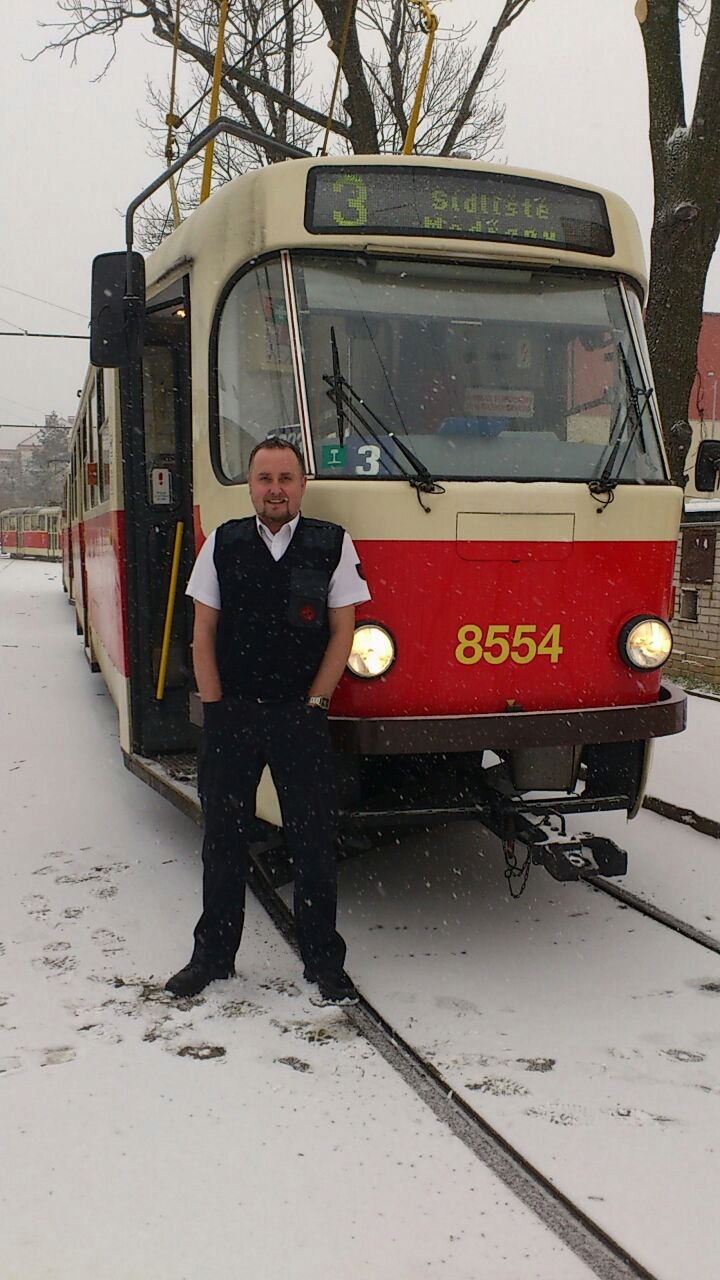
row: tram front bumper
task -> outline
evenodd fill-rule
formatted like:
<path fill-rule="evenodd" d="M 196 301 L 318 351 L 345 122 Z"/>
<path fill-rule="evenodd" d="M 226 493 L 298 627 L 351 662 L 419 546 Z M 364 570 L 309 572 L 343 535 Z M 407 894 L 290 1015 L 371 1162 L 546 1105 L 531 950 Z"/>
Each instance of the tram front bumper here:
<path fill-rule="evenodd" d="M 687 697 L 684 691 L 670 682 L 663 682 L 658 699 L 654 703 L 595 708 L 525 712 L 520 710 L 496 714 L 358 719 L 346 717 L 330 717 L 330 729 L 335 750 L 344 753 L 366 755 L 411 755 L 427 753 L 499 751 L 527 748 L 644 741 L 681 732 L 686 726 Z"/>

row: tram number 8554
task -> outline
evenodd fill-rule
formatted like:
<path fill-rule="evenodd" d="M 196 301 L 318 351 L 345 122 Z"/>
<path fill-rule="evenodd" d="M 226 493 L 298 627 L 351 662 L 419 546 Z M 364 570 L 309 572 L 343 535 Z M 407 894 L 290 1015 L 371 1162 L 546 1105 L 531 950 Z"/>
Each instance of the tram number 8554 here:
<path fill-rule="evenodd" d="M 519 665 L 525 665 L 540 657 L 547 657 L 552 665 L 556 665 L 563 652 L 560 624 L 553 624 L 540 640 L 536 639 L 537 629 L 535 625 L 518 624 L 510 636 L 511 628 L 509 624 L 490 624 L 484 634 L 481 627 L 474 624 L 467 624 L 460 627 L 457 634 L 458 643 L 455 652 L 455 659 L 463 665 L 474 665 L 481 661 L 494 665 L 500 665 L 509 660 Z"/>

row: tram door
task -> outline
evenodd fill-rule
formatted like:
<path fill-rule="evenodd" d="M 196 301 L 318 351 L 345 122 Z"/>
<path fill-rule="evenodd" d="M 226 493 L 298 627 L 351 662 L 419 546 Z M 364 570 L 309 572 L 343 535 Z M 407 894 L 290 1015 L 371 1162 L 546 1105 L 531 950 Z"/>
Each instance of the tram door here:
<path fill-rule="evenodd" d="M 192 516 L 192 453 L 188 301 L 187 284 L 172 288 L 173 297 L 147 308 L 142 360 L 122 374 L 121 391 L 123 402 L 123 467 L 125 488 L 132 749 L 142 755 L 181 752 L 195 748 L 198 731 L 190 724 L 188 712 L 191 687 L 191 608 L 184 591 L 194 559 Z M 180 555 L 174 608 L 169 598 L 175 548 Z"/>

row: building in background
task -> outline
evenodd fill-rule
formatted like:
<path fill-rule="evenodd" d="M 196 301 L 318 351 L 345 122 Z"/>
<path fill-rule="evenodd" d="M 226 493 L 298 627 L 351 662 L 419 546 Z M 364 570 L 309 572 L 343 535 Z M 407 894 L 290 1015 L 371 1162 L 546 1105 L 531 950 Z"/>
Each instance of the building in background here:
<path fill-rule="evenodd" d="M 700 499 L 686 499 L 675 567 L 675 610 L 672 624 L 674 645 L 670 666 L 671 673 L 685 677 L 689 680 L 707 682 L 720 687 L 720 498 L 706 498 Z"/>
<path fill-rule="evenodd" d="M 35 427 L 0 423 L 0 510 L 18 506 L 55 505 L 62 490 L 62 475 L 65 469 L 71 421 L 53 412 L 45 416 L 44 423 Z"/>
<path fill-rule="evenodd" d="M 704 313 L 697 354 L 697 371 L 689 406 L 688 418 L 693 434 L 692 441 L 685 466 L 689 476 L 686 492 L 688 498 L 708 496 L 698 494 L 694 484 L 694 467 L 698 444 L 703 439 L 720 438 L 720 391 L 718 385 L 720 381 L 720 313 Z"/>
<path fill-rule="evenodd" d="M 687 417 L 694 434 L 686 463 L 688 478 L 685 494 L 685 510 L 680 532 L 675 569 L 675 610 L 673 620 L 674 650 L 669 666 L 670 673 L 694 682 L 707 682 L 720 690 L 720 494 L 699 494 L 694 484 L 694 468 L 698 444 L 705 439 L 720 438 L 720 313 L 705 313 L 698 348 L 697 371 Z"/>
<path fill-rule="evenodd" d="M 0 471 L 14 470 L 19 469 L 24 470 L 32 457 L 34 449 L 40 443 L 39 438 L 40 426 L 31 427 L 0 423 Z"/>

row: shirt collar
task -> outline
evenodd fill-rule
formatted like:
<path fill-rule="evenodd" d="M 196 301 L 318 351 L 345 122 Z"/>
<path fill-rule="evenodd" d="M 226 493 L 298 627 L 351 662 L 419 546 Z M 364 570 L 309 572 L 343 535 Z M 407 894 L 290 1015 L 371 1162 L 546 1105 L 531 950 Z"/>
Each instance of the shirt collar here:
<path fill-rule="evenodd" d="M 283 540 L 282 535 L 285 535 L 288 545 L 295 533 L 300 517 L 300 513 L 287 524 L 283 525 L 279 531 L 274 535 L 256 514 L 256 524 L 258 531 L 265 542 L 270 546 L 276 538 Z"/>

